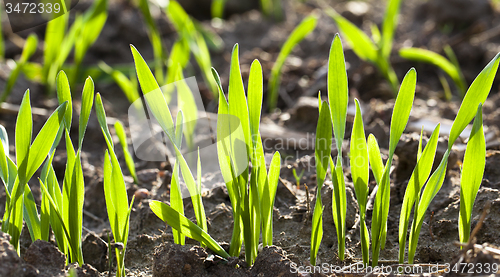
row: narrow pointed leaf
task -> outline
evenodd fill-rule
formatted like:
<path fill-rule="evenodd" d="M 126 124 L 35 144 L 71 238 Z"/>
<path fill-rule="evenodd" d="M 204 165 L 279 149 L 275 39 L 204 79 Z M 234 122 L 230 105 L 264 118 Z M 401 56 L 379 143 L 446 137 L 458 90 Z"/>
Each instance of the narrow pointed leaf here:
<path fill-rule="evenodd" d="M 368 144 L 369 158 L 372 171 L 376 180 L 377 184 L 380 184 L 381 182 L 382 177 L 384 169 L 384 166 L 379 146 L 377 141 L 373 134 L 368 135 Z"/>
<path fill-rule="evenodd" d="M 79 131 L 78 148 L 81 149 L 83 142 L 83 140 L 86 130 L 94 100 L 94 84 L 92 78 L 88 77 L 85 82 L 82 94 L 82 102 L 79 120 Z"/>
<path fill-rule="evenodd" d="M 293 31 L 287 39 L 283 45 L 281 49 L 277 59 L 271 71 L 271 75 L 269 81 L 269 88 L 268 101 L 270 109 L 276 108 L 280 83 L 281 74 L 282 68 L 284 64 L 286 59 L 292 51 L 296 45 L 302 41 L 309 33 L 313 31 L 316 26 L 317 16 L 311 15 L 302 20 L 302 21 Z"/>
<path fill-rule="evenodd" d="M 383 57 L 389 58 L 392 49 L 393 41 L 395 30 L 397 26 L 399 13 L 400 5 L 402 1 L 400 0 L 390 0 L 388 2 L 386 11 L 383 22 L 382 29 L 381 46 L 380 46 Z"/>
<path fill-rule="evenodd" d="M 168 223 L 173 228 L 177 230 L 186 236 L 196 240 L 203 243 L 209 247 L 213 251 L 219 255 L 224 258 L 229 258 L 229 256 L 219 244 L 209 235 L 198 226 L 182 215 L 173 209 L 169 206 L 161 202 L 157 201 L 151 201 L 150 206 L 151 210 L 162 220 Z"/>
<path fill-rule="evenodd" d="M 334 19 L 343 37 L 347 39 L 347 41 L 354 51 L 361 59 L 366 60 L 373 62 L 376 62 L 377 58 L 377 54 L 378 48 L 373 42 L 365 33 L 352 23 L 332 9 L 327 9 L 326 12 L 328 14 Z"/>
<path fill-rule="evenodd" d="M 258 60 L 254 60 L 251 65 L 248 84 L 248 104 L 250 123 L 250 127 L 252 138 L 254 141 L 259 131 L 259 127 L 261 114 L 263 94 L 263 79 L 262 66 Z"/>
<path fill-rule="evenodd" d="M 460 69 L 456 67 L 453 63 L 447 60 L 446 58 L 439 54 L 429 50 L 418 48 L 404 48 L 399 51 L 399 55 L 404 58 L 411 60 L 424 62 L 432 64 L 438 67 L 446 73 L 450 77 L 460 90 L 462 95 L 465 91 L 465 81 L 461 73 Z"/>
<path fill-rule="evenodd" d="M 356 195 L 361 214 L 364 214 L 366 210 L 366 205 L 368 194 L 369 163 L 368 154 L 368 150 L 366 142 L 363 122 L 358 100 L 355 98 L 356 108 L 356 112 L 351 136 L 350 155 L 351 173 Z"/>
<path fill-rule="evenodd" d="M 486 66 L 476 78 L 470 86 L 463 100 L 457 115 L 453 123 L 448 143 L 448 149 L 450 149 L 453 144 L 465 128 L 471 121 L 475 115 L 477 106 L 485 101 L 489 93 L 500 62 L 500 53 L 498 53 Z"/>
<path fill-rule="evenodd" d="M 417 163 L 408 182 L 401 210 L 399 229 L 399 259 L 400 263 L 404 263 L 404 258 L 408 228 L 412 207 L 420 195 L 420 191 L 430 175 L 434 161 L 439 136 L 440 124 L 434 129 L 434 130 L 422 154 L 417 156 Z M 420 138 L 419 148 L 419 152 L 421 152 L 421 140 Z"/>
<path fill-rule="evenodd" d="M 118 136 L 120 144 L 122 148 L 126 164 L 131 176 L 133 177 L 135 184 L 139 184 L 136 173 L 135 166 L 132 156 L 129 151 L 128 149 L 128 145 L 126 136 L 124 128 L 121 122 L 120 121 L 116 121 L 114 126 L 115 128 L 116 135 Z"/>
<path fill-rule="evenodd" d="M 348 97 L 348 89 L 347 76 L 343 51 L 342 43 L 338 34 L 337 33 L 332 43 L 329 56 L 328 67 L 328 97 L 330 105 L 332 119 L 335 137 L 338 153 L 338 155 L 342 156 L 342 142 L 344 137 L 347 113 Z"/>
<path fill-rule="evenodd" d="M 32 135 L 32 120 L 30 98 L 30 94 L 28 89 L 24 95 L 23 99 L 21 103 L 16 122 L 15 140 L 16 152 L 16 161 L 18 168 L 19 179 L 21 183 L 25 183 L 26 181 L 28 157 L 31 143 Z"/>
<path fill-rule="evenodd" d="M 59 129 L 64 117 L 68 102 L 64 102 L 55 110 L 46 122 L 38 134 L 33 142 L 30 149 L 30 153 L 27 164 L 27 172 L 26 177 L 28 181 L 31 177 L 40 166 L 46 158 L 57 135 Z"/>
<path fill-rule="evenodd" d="M 486 158 L 486 149 L 485 140 L 482 122 L 482 106 L 480 103 L 477 112 L 464 156 L 461 178 L 460 204 L 459 221 L 459 234 L 460 242 L 467 243 L 469 240 L 471 228 L 471 219 L 474 202 L 480 186 L 482 182 Z"/>
<path fill-rule="evenodd" d="M 61 70 L 57 76 L 56 80 L 57 96 L 59 103 L 60 104 L 61 104 L 67 101 L 68 102 L 66 112 L 64 116 L 64 121 L 65 127 L 68 131 L 71 127 L 72 121 L 72 101 L 69 81 L 67 76 L 64 71 Z"/>
<path fill-rule="evenodd" d="M 415 93 L 416 83 L 416 70 L 413 68 L 408 71 L 408 72 L 404 78 L 399 91 L 394 107 L 393 114 L 391 120 L 389 155 L 389 160 L 391 160 L 396 147 L 399 140 L 407 124 L 410 114 L 413 103 Z"/>
<path fill-rule="evenodd" d="M 155 117 L 162 128 L 170 139 L 173 140 L 174 124 L 171 113 L 161 90 L 157 82 L 147 64 L 135 47 L 131 45 L 131 48 L 134 59 L 137 75 L 141 88 L 150 110 Z"/>
<path fill-rule="evenodd" d="M 311 236 L 311 245 L 310 262 L 312 265 L 316 265 L 317 253 L 318 253 L 321 242 L 323 235 L 323 220 L 322 215 L 324 208 L 323 206 L 315 206 L 314 212 L 313 214 Z M 321 204 L 321 201 L 317 201 L 316 204 Z"/>

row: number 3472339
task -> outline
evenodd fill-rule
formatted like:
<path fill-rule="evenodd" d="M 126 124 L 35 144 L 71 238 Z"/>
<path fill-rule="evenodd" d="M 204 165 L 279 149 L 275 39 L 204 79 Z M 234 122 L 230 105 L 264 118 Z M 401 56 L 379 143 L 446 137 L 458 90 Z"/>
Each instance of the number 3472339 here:
<path fill-rule="evenodd" d="M 58 3 L 5 3 L 5 9 L 6 13 L 10 14 L 11 13 L 30 13 L 34 14 L 39 13 L 59 13 L 61 10 L 61 5 Z"/>

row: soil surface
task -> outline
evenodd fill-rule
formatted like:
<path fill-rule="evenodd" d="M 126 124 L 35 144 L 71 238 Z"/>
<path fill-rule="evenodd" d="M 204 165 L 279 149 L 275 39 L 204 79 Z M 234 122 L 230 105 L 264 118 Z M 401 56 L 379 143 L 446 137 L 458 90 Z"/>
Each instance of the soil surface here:
<path fill-rule="evenodd" d="M 329 274 L 301 273 L 294 269 L 310 267 L 309 261 L 312 211 L 315 203 L 316 185 L 312 139 L 318 116 L 317 94 L 320 89 L 325 97 L 328 54 L 331 42 L 338 29 L 331 18 L 323 13 L 316 1 L 283 1 L 284 21 L 266 18 L 258 9 L 258 1 L 228 0 L 228 17 L 223 21 L 213 20 L 201 9 L 209 0 L 190 0 L 183 3 L 189 12 L 222 38 L 223 48 L 211 51 L 212 65 L 218 70 L 224 88 L 228 87 L 230 53 L 235 43 L 239 44 L 242 75 L 246 83 L 252 59 L 259 59 L 263 66 L 265 91 L 271 69 L 286 38 L 297 24 L 307 15 L 314 12 L 319 18 L 317 28 L 294 49 L 283 67 L 278 111 L 264 114 L 261 129 L 267 152 L 280 151 L 284 159 L 274 209 L 274 246 L 261 249 L 253 267 L 246 266 L 243 255 L 225 261 L 189 238 L 185 246 L 174 245 L 171 228 L 153 214 L 148 203 L 152 200 L 169 201 L 171 166 L 169 162 L 147 162 L 134 157 L 140 185 L 134 184 L 127 171 L 121 150 L 117 146 L 117 152 L 124 171 L 129 200 L 136 194 L 136 200 L 131 214 L 130 231 L 125 263 L 128 276 L 324 276 Z M 468 85 L 500 49 L 500 12 L 486 0 L 403 0 L 391 61 L 400 80 L 413 65 L 418 73 L 416 97 L 408 126 L 398 145 L 391 175 L 391 195 L 386 248 L 380 254 L 382 265 L 394 265 L 398 259 L 398 236 L 399 216 L 407 182 L 415 165 L 420 129 L 424 125 L 424 135 L 429 136 L 437 122 L 443 123 L 436 161 L 440 161 L 447 144 L 447 133 L 460 105 L 458 91 L 449 79 L 454 97 L 446 102 L 439 78 L 440 70 L 433 66 L 407 61 L 397 56 L 397 50 L 404 46 L 423 47 L 443 54 L 443 46 L 450 45 L 455 52 Z M 422 265 L 466 263 L 500 263 L 500 167 L 499 114 L 500 108 L 499 73 L 483 109 L 487 144 L 486 166 L 482 183 L 472 212 L 473 228 L 480 222 L 482 226 L 475 236 L 476 244 L 469 245 L 462 250 L 457 246 L 460 185 L 460 166 L 464 155 L 466 135 L 454 145 L 444 184 L 429 207 L 420 236 L 415 262 Z M 83 251 L 86 264 L 78 270 L 78 276 L 108 276 L 116 267 L 114 255 L 108 256 L 108 236 L 110 232 L 103 192 L 103 159 L 106 146 L 93 110 L 86 135 L 82 155 L 85 183 L 84 230 Z M 129 44 L 135 45 L 145 59 L 152 60 L 153 54 L 142 15 L 128 0 L 110 1 L 108 20 L 97 42 L 89 49 L 83 67 L 90 68 L 102 60 L 112 66 L 134 66 Z M 361 100 L 366 134 L 373 133 L 386 154 L 389 142 L 389 128 L 394 101 L 390 86 L 374 66 L 359 59 L 344 39 L 351 103 L 355 97 Z M 6 235 L 0 232 L 0 276 L 65 276 L 69 267 L 53 241 L 32 243 L 26 227 L 21 238 L 21 257 L 17 256 Z M 318 263 L 344 267 L 361 262 L 358 210 L 350 173 L 346 166 L 347 206 L 346 260 L 340 261 L 337 255 L 337 239 L 332 214 L 332 182 L 327 180 L 321 193 L 324 206 L 324 235 L 318 255 Z M 211 236 L 227 248 L 231 238 L 233 224 L 231 203 L 220 172 L 216 170 L 205 172 L 201 181 L 206 189 L 203 198 Z M 381 26 L 386 1 L 369 0 L 361 2 L 325 1 L 340 13 L 369 33 L 371 22 Z M 94 78 L 97 91 L 101 92 L 108 116 L 121 120 L 128 126 L 127 113 L 129 104 L 120 89 L 105 76 L 97 74 Z M 24 91 L 30 88 L 32 105 L 50 113 L 56 106 L 58 100 L 44 93 L 44 88 L 21 77 L 8 100 L 10 104 L 19 105 Z M 216 112 L 216 105 L 193 58 L 184 76 L 196 76 L 206 112 Z M 153 12 L 166 49 L 170 49 L 177 35 L 165 15 L 158 10 Z M 6 127 L 11 142 L 10 152 L 15 154 L 14 143 L 16 114 L 3 109 L 0 113 L 0 124 Z M 12 42 L 12 35 L 6 35 L 6 59 L 17 59 L 22 49 Z M 53 165 L 62 180 L 66 161 L 65 152 L 61 147 L 56 153 Z M 343 154 L 347 153 L 353 114 L 349 108 Z M 48 115 L 41 112 L 34 116 L 34 133 L 38 132 Z M 32 31 L 42 38 L 46 27 L 40 26 L 17 34 L 23 39 Z M 4 87 L 9 70 L 5 62 L 0 69 L 0 88 Z M 34 177 L 29 184 L 38 202 L 41 191 Z M 189 197 L 185 202 L 186 216 L 194 221 L 195 217 Z M 5 188 L 0 185 L 0 215 L 5 209 Z M 293 169 L 304 172 L 299 189 L 292 173 Z M 305 145 L 283 143 L 287 138 L 304 139 Z M 88 9 L 90 2 L 81 0 L 74 11 Z M 32 59 L 38 62 L 43 61 L 43 51 L 40 47 Z M 371 225 L 372 206 L 368 206 L 367 227 Z M 488 205 L 490 210 L 483 222 L 480 218 Z M 370 194 L 377 185 L 371 175 Z M 208 135 L 201 132 L 195 141 L 201 141 Z M 82 84 L 77 84 L 73 90 L 81 91 Z M 214 164 L 217 157 L 209 157 Z"/>

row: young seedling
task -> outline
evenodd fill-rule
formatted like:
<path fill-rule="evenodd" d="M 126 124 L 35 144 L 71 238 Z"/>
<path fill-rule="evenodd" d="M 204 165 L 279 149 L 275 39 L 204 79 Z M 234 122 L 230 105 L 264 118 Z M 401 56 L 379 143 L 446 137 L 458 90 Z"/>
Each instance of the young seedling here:
<path fill-rule="evenodd" d="M 270 110 L 274 110 L 277 104 L 279 91 L 282 68 L 286 59 L 292 51 L 296 45 L 302 41 L 307 35 L 313 31 L 316 26 L 317 20 L 317 16 L 312 15 L 305 18 L 293 31 L 287 39 L 283 45 L 276 61 L 272 68 L 270 78 L 269 77 L 268 101 Z"/>
<path fill-rule="evenodd" d="M 330 112 L 330 108 L 325 100 L 323 101 L 320 107 L 319 116 L 316 134 L 315 149 L 316 171 L 317 188 L 316 189 L 316 201 L 314 209 L 312 221 L 311 240 L 310 262 L 312 265 L 316 265 L 316 261 L 319 248 L 323 235 L 323 217 L 322 215 L 324 208 L 321 197 L 321 190 L 326 177 L 327 170 L 331 155 L 332 133 L 332 126 Z"/>
<path fill-rule="evenodd" d="M 58 75 L 56 82 L 57 84 L 57 94 L 59 103 L 68 103 L 64 119 L 64 128 L 60 129 L 53 144 L 51 145 L 48 157 L 42 169 L 39 181 L 42 189 L 42 197 L 40 221 L 40 226 L 43 240 L 48 240 L 49 234 L 49 225 L 51 226 L 60 250 L 65 253 L 71 263 L 77 262 L 81 265 L 83 264 L 82 241 L 82 229 L 84 194 L 84 186 L 83 171 L 80 157 L 82 148 L 83 140 L 93 104 L 94 90 L 94 84 L 90 77 L 86 80 L 82 94 L 82 108 L 80 112 L 79 125 L 78 147 L 76 152 L 70 137 L 70 133 L 72 118 L 72 101 L 69 82 L 65 73 L 62 70 Z M 56 148 L 58 145 L 63 134 L 65 135 L 67 160 L 62 189 L 61 191 L 52 163 Z"/>
<path fill-rule="evenodd" d="M 1 177 L 5 187 L 6 195 L 6 205 L 2 223 L 2 231 L 8 233 L 11 237 L 11 243 L 19 254 L 19 240 L 23 224 L 23 217 L 24 209 L 23 207 L 24 193 L 30 189 L 26 189 L 27 184 L 33 175 L 43 162 L 49 152 L 52 143 L 55 139 L 62 122 L 67 107 L 67 103 L 61 104 L 52 114 L 48 119 L 32 143 L 32 125 L 33 125 L 29 95 L 29 90 L 27 90 L 22 100 L 17 118 L 15 139 L 16 143 L 16 165 L 9 156 L 9 150 L 6 138 L 6 132 L 3 132 L 3 142 L 0 147 L 0 165 L 2 169 Z M 38 234 L 33 236 L 38 239 Z M 29 208 L 27 212 L 33 212 Z M 38 222 L 33 221 L 34 225 Z"/>
<path fill-rule="evenodd" d="M 178 39 L 174 44 L 171 50 L 167 63 L 167 71 L 164 78 L 164 82 L 159 84 L 166 85 L 162 87 L 164 93 L 168 104 L 171 99 L 171 94 L 173 91 L 173 86 L 169 86 L 167 85 L 184 78 L 182 76 L 182 70 L 188 65 L 190 54 L 190 50 L 186 39 Z M 130 104 L 139 105 L 135 102 L 140 98 L 138 88 L 137 79 L 134 72 L 128 77 L 120 70 L 112 68 L 104 62 L 99 62 L 99 68 L 107 74 L 111 76 L 115 83 L 121 88 Z M 162 72 L 163 69 L 155 64 L 156 72 Z M 191 95 L 187 95 L 188 98 Z"/>
<path fill-rule="evenodd" d="M 89 48 L 95 43 L 101 32 L 107 19 L 108 13 L 108 0 L 98 0 L 93 2 L 91 7 L 83 14 L 81 27 L 74 43 L 74 62 L 70 81 L 75 82 L 79 72 L 81 64 Z"/>
<path fill-rule="evenodd" d="M 366 143 L 364 128 L 361 111 L 359 103 L 357 99 L 355 99 L 356 111 L 354 122 L 351 135 L 350 150 L 350 164 L 352 180 L 353 181 L 356 197 L 359 207 L 360 234 L 363 263 L 364 267 L 368 266 L 369 260 L 369 250 L 370 240 L 367 226 L 366 225 L 365 218 L 367 207 L 367 203 L 369 190 L 368 186 L 369 172 L 369 160 L 367 142 Z"/>
<path fill-rule="evenodd" d="M 398 142 L 407 124 L 412 106 L 415 93 L 416 83 L 416 72 L 414 68 L 411 68 L 404 78 L 395 102 L 391 121 L 389 147 L 389 157 L 384 167 L 380 155 L 372 155 L 372 153 L 379 152 L 378 145 L 375 140 L 368 144 L 370 156 L 370 162 L 378 187 L 374 203 L 371 228 L 372 244 L 372 266 L 377 266 L 379 257 L 380 250 L 384 249 L 387 231 L 387 220 L 389 211 L 390 199 L 390 178 L 389 174 L 392 163 L 394 152 Z"/>
<path fill-rule="evenodd" d="M 118 136 L 120 144 L 122 148 L 126 164 L 128 169 L 136 184 L 139 184 L 136 173 L 135 166 L 132 156 L 129 151 L 128 149 L 128 145 L 125 130 L 121 122 L 120 121 L 116 121 L 114 125 L 116 134 Z"/>
<path fill-rule="evenodd" d="M 234 221 L 233 232 L 230 248 L 230 256 L 239 256 L 243 241 L 245 245 L 246 262 L 250 265 L 255 261 L 257 254 L 261 225 L 263 246 L 272 245 L 272 214 L 275 196 L 278 183 L 281 159 L 279 153 L 275 152 L 268 172 L 266 172 L 266 166 L 259 128 L 262 105 L 263 89 L 262 78 L 262 67 L 258 61 L 254 61 L 251 65 L 248 86 L 248 103 L 246 98 L 240 69 L 238 51 L 238 45 L 235 45 L 232 52 L 229 86 L 228 101 L 223 92 L 218 74 L 213 69 L 213 74 L 219 90 L 219 106 L 217 128 L 217 148 L 220 168 L 225 181 L 233 208 L 233 217 Z M 249 162 L 253 164 L 249 171 Z"/>
<path fill-rule="evenodd" d="M 326 113 L 330 114 L 330 129 L 333 124 L 333 132 L 338 155 L 335 163 L 330 154 L 327 157 L 330 163 L 331 179 L 333 184 L 332 201 L 332 212 L 337 234 L 338 246 L 338 255 L 340 260 L 344 260 L 345 252 L 346 218 L 347 207 L 345 182 L 343 173 L 342 152 L 342 146 L 345 130 L 348 100 L 348 91 L 347 76 L 342 45 L 340 38 L 337 34 L 332 42 L 329 56 L 327 82 L 329 106 L 327 111 L 323 109 L 324 104 L 320 104 L 320 117 Z M 311 264 L 315 263 L 317 253 L 322 234 L 321 220 L 320 206 L 316 206 L 313 215 L 313 228 L 311 252 Z M 323 168 L 317 168 L 318 172 L 326 171 L 328 167 L 323 165 Z M 317 174 L 319 181 L 323 182 L 322 176 Z M 321 134 L 319 126 L 317 132 Z M 318 195 L 316 200 L 320 199 L 320 195 Z M 324 128 L 328 128 L 322 123 Z M 317 143 L 315 148 L 319 147 Z M 322 205 L 317 202 L 316 205 Z M 321 100 L 319 95 L 319 102 Z M 320 185 L 318 184 L 318 190 Z"/>
<path fill-rule="evenodd" d="M 104 191 L 109 222 L 113 235 L 115 243 L 121 246 L 115 248 L 117 263 L 117 272 L 117 277 L 126 276 L 124 263 L 129 230 L 129 224 L 130 214 L 135 196 L 132 199 L 129 206 L 126 188 L 122 171 L 114 151 L 114 146 L 112 138 L 107 125 L 105 112 L 100 94 L 98 92 L 96 100 L 96 114 L 108 148 L 105 152 L 104 165 Z"/>
<path fill-rule="evenodd" d="M 303 176 L 305 170 L 303 168 L 300 174 L 298 176 L 296 170 L 297 169 L 293 168 L 293 175 L 296 181 L 297 190 L 298 189 L 300 189 L 300 182 Z"/>
<path fill-rule="evenodd" d="M 439 80 L 443 88 L 443 91 L 444 97 L 447 101 L 451 101 L 452 97 L 452 95 L 451 91 L 450 86 L 446 78 L 443 74 L 439 74 Z"/>
<path fill-rule="evenodd" d="M 181 191 L 179 175 L 179 162 L 176 160 L 174 164 L 170 188 L 170 206 L 181 215 L 184 215 L 184 211 L 183 198 L 181 194 Z M 182 144 L 183 122 L 183 114 L 181 110 L 177 116 L 175 134 L 176 144 L 180 145 Z M 185 237 L 179 230 L 173 229 L 174 242 L 177 244 L 184 245 L 185 243 Z"/>
<path fill-rule="evenodd" d="M 443 157 L 437 169 L 432 174 L 428 181 L 427 181 L 419 199 L 415 204 L 415 213 L 413 216 L 413 220 L 410 234 L 408 252 L 408 263 L 413 263 L 419 236 L 427 208 L 428 208 L 431 202 L 440 189 L 444 181 L 448 160 L 452 146 L 462 132 L 475 116 L 477 114 L 478 106 L 485 101 L 491 89 L 493 81 L 499 66 L 500 58 L 500 52 L 491 60 L 476 78 L 469 88 L 462 102 L 461 106 L 453 123 L 448 142 L 448 148 Z M 470 202 L 466 200 L 467 205 L 470 205 Z"/>
<path fill-rule="evenodd" d="M 99 62 L 99 68 L 112 77 L 112 78 L 124 93 L 126 97 L 130 104 L 134 103 L 134 102 L 140 98 L 139 94 L 138 89 L 137 79 L 135 75 L 135 72 L 130 74 L 130 78 L 128 77 L 122 72 L 116 69 L 111 68 L 110 66 L 103 62 Z"/>
<path fill-rule="evenodd" d="M 377 66 L 384 76 L 389 82 L 395 95 L 399 84 L 398 79 L 390 63 L 390 57 L 394 35 L 397 25 L 399 11 L 401 0 L 390 0 L 388 3 L 382 26 L 382 35 L 376 25 L 372 25 L 372 36 L 373 40 L 359 28 L 348 20 L 343 17 L 330 7 L 325 4 L 323 4 L 326 13 L 334 19 L 342 34 L 348 41 L 356 55 L 363 60 L 368 61 Z"/>
<path fill-rule="evenodd" d="M 150 206 L 151 210 L 162 220 L 168 223 L 174 229 L 179 231 L 184 235 L 193 239 L 205 245 L 213 251 L 218 255 L 224 258 L 229 258 L 230 256 L 215 240 L 202 229 L 197 225 L 192 222 L 183 215 L 179 213 L 175 210 L 166 204 L 159 201 L 151 201 Z"/>
<path fill-rule="evenodd" d="M 179 167 L 190 194 L 197 222 L 200 228 L 206 233 L 207 231 L 207 223 L 201 195 L 201 186 L 197 184 L 189 167 L 184 157 L 181 152 L 181 139 L 176 136 L 181 136 L 182 132 L 176 133 L 173 119 L 165 97 L 147 64 L 135 47 L 131 46 L 131 48 L 136 68 L 137 76 L 147 104 L 152 114 L 156 119 L 162 128 L 174 148 L 176 159 L 179 164 Z M 179 123 L 186 124 L 181 113 L 181 117 L 177 119 Z M 189 237 L 185 230 L 176 229 L 181 233 Z M 178 213 L 178 210 L 172 209 Z"/>
<path fill-rule="evenodd" d="M 399 51 L 400 56 L 407 59 L 417 61 L 433 64 L 433 65 L 437 66 L 447 74 L 453 81 L 459 90 L 459 93 L 462 99 L 464 97 L 466 90 L 466 83 L 462 73 L 459 65 L 453 52 L 449 46 L 444 49 L 446 53 L 450 59 L 449 60 L 439 54 L 429 50 L 417 48 L 404 48 Z"/>
<path fill-rule="evenodd" d="M 410 178 L 407 185 L 401 211 L 399 227 L 399 263 L 402 264 L 404 263 L 405 250 L 407 237 L 408 226 L 413 205 L 417 202 L 416 206 L 418 206 L 418 202 L 420 198 L 421 191 L 431 172 L 435 157 L 439 135 L 440 125 L 438 124 L 427 143 L 423 152 L 422 151 L 422 131 L 421 133 L 417 153 L 417 163 Z"/>
<path fill-rule="evenodd" d="M 459 224 L 459 237 L 461 243 L 467 243 L 469 240 L 471 228 L 471 218 L 473 207 L 477 193 L 481 184 L 485 166 L 486 158 L 486 149 L 482 118 L 482 104 L 479 105 L 474 121 L 465 152 L 461 175 Z"/>
<path fill-rule="evenodd" d="M 192 52 L 201 70 L 207 86 L 211 89 L 215 97 L 217 97 L 217 87 L 211 75 L 211 60 L 209 51 L 205 40 L 203 36 L 196 28 L 194 22 L 177 1 L 171 0 L 165 8 L 165 12 L 173 24 L 176 30 L 184 44 L 183 49 L 191 49 Z M 177 62 L 173 62 L 174 71 L 177 66 Z M 171 60 L 176 58 L 171 56 Z M 184 46 L 188 44 L 188 48 Z M 169 79 L 167 75 L 167 80 Z"/>
<path fill-rule="evenodd" d="M 219 52 L 224 49 L 224 42 L 223 40 L 216 32 L 202 24 L 197 20 L 193 18 L 192 20 L 196 30 L 202 35 L 209 49 Z"/>
<path fill-rule="evenodd" d="M 33 63 L 26 63 L 23 67 L 23 71 L 27 79 L 44 84 L 47 92 L 52 93 L 56 84 L 56 77 L 74 48 L 74 63 L 71 67 L 69 74 L 73 84 L 74 79 L 78 76 L 80 66 L 87 51 L 96 41 L 103 27 L 107 17 L 107 0 L 99 0 L 93 2 L 92 6 L 82 15 L 76 15 L 75 19 L 68 29 L 69 12 L 64 2 L 61 2 L 61 8 L 62 16 L 59 12 L 47 15 L 55 15 L 55 17 L 49 20 L 45 31 L 44 46 L 43 64 Z"/>
<path fill-rule="evenodd" d="M 347 113 L 348 99 L 348 90 L 347 75 L 343 50 L 342 43 L 338 34 L 336 34 L 331 46 L 328 63 L 327 85 L 328 91 L 328 97 L 331 114 L 331 118 L 337 151 L 336 163 L 330 156 L 330 163 L 331 177 L 333 185 L 332 206 L 332 212 L 337 234 L 338 246 L 338 255 L 340 260 L 344 260 L 345 251 L 346 217 L 347 207 L 345 182 L 343 173 L 342 152 L 342 145 L 344 137 Z"/>
<path fill-rule="evenodd" d="M 154 65 L 155 69 L 155 77 L 157 81 L 161 86 L 171 83 L 177 71 L 177 67 L 180 63 L 182 69 L 184 69 L 189 61 L 189 56 L 192 51 L 209 85 L 212 89 L 216 88 L 210 75 L 210 68 L 211 64 L 210 57 L 207 46 L 218 50 L 222 49 L 223 45 L 222 39 L 214 32 L 206 28 L 194 19 L 190 18 L 181 6 L 176 1 L 166 2 L 157 2 L 156 4 L 162 8 L 173 23 L 180 37 L 175 43 L 171 50 L 168 60 L 161 39 L 159 29 L 152 16 L 150 7 L 151 3 L 146 0 L 139 0 L 138 5 L 145 20 L 148 30 L 149 37 L 152 44 L 155 61 Z M 212 7 L 222 12 L 224 3 L 218 3 L 221 1 L 214 1 Z M 167 61 L 166 75 L 163 77 L 164 67 L 164 61 Z"/>
<path fill-rule="evenodd" d="M 51 20 L 47 24 L 44 41 L 45 45 L 44 50 L 44 57 L 42 71 L 41 82 L 48 85 L 48 91 L 50 92 L 55 88 L 56 82 L 56 77 L 69 55 L 74 46 L 77 37 L 83 25 L 83 21 L 81 16 L 77 16 L 68 31 L 67 28 L 69 17 L 69 13 L 64 14 Z"/>
<path fill-rule="evenodd" d="M 166 58 L 162 44 L 161 37 L 159 30 L 156 23 L 151 14 L 148 2 L 148 0 L 139 0 L 139 8 L 144 18 L 148 30 L 148 34 L 153 48 L 153 52 L 156 63 L 155 64 L 155 76 L 157 80 L 160 84 L 164 84 L 163 67 L 162 60 L 163 62 Z"/>
<path fill-rule="evenodd" d="M 38 41 L 36 34 L 30 34 L 26 40 L 21 56 L 17 62 L 15 62 L 15 66 L 10 73 L 8 78 L 3 92 L 0 98 L 0 104 L 6 101 L 7 98 L 10 94 L 21 72 L 28 62 L 28 61 L 35 52 L 37 47 Z"/>

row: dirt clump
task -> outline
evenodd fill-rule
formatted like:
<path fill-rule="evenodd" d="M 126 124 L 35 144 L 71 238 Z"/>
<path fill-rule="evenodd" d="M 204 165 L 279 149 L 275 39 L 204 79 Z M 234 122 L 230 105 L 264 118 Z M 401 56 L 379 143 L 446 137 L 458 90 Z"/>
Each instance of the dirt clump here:
<path fill-rule="evenodd" d="M 37 268 L 39 272 L 39 276 L 65 276 L 65 272 L 64 270 L 66 262 L 66 259 L 63 253 L 59 251 L 59 249 L 47 241 L 37 240 L 29 246 L 24 256 L 25 262 Z"/>
<path fill-rule="evenodd" d="M 107 270 L 108 264 L 108 245 L 100 238 L 93 233 L 89 233 L 84 238 L 82 246 L 83 254 L 85 262 L 91 265 L 101 272 Z"/>
<path fill-rule="evenodd" d="M 200 277 L 211 276 L 248 276 L 243 268 L 239 270 L 235 268 L 237 264 L 241 266 L 238 259 L 232 258 L 226 261 L 208 254 L 204 249 L 198 246 L 180 245 L 166 242 L 155 249 L 153 267 L 153 276 L 171 277 L 186 276 Z"/>
<path fill-rule="evenodd" d="M 10 243 L 10 236 L 7 234 L 0 231 L 0 276 L 38 276 L 38 271 L 31 265 L 23 263 L 21 258 L 17 254 L 14 248 Z"/>

